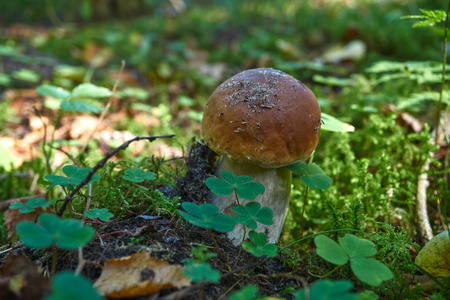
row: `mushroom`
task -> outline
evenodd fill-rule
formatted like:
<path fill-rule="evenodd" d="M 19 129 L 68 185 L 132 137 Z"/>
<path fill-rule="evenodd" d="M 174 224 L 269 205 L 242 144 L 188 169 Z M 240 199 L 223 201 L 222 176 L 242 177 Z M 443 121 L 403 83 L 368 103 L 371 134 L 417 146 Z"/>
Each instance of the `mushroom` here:
<path fill-rule="evenodd" d="M 255 182 L 259 182 L 265 186 L 266 191 L 256 199 L 262 206 L 272 208 L 274 224 L 269 226 L 259 224 L 256 231 L 266 233 L 269 243 L 275 243 L 279 239 L 290 202 L 291 172 L 285 166 L 308 159 L 314 151 L 318 143 L 321 124 L 321 111 L 313 92 L 301 82 L 286 73 L 269 68 L 259 68 L 241 72 L 222 83 L 209 98 L 204 111 L 202 123 L 202 135 L 207 146 L 221 156 L 216 172 L 228 171 L 238 175 L 252 176 Z M 236 205 L 236 197 L 232 194 L 224 197 L 213 196 L 211 203 L 219 207 L 219 212 L 233 216 L 232 207 Z M 235 245 L 242 243 L 244 232 L 242 225 L 237 225 L 228 235 Z"/>

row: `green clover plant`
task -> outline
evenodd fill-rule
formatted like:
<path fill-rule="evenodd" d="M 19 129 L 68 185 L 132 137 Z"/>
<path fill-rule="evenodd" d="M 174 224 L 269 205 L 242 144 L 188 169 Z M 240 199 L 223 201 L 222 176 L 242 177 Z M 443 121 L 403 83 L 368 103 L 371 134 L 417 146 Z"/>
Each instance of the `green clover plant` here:
<path fill-rule="evenodd" d="M 266 207 L 261 208 L 261 204 L 257 202 L 252 202 L 244 206 L 239 205 L 235 206 L 231 209 L 239 215 L 234 216 L 234 221 L 237 223 L 242 224 L 247 227 L 251 229 L 257 229 L 257 222 L 261 223 L 265 225 L 273 225 L 273 212 L 270 208 Z"/>
<path fill-rule="evenodd" d="M 349 281 L 344 280 L 338 281 L 322 280 L 314 282 L 309 290 L 304 288 L 297 290 L 294 296 L 294 300 L 304 300 L 308 299 L 321 300 L 355 300 L 358 298 L 358 294 L 352 293 L 351 290 L 353 287 L 353 283 Z"/>
<path fill-rule="evenodd" d="M 246 300 L 255 299 L 257 295 L 258 291 L 258 288 L 252 285 L 248 286 L 247 286 L 237 291 L 230 295 L 229 300 Z"/>
<path fill-rule="evenodd" d="M 375 259 L 371 257 L 377 254 L 377 251 L 374 244 L 370 241 L 358 238 L 357 236 L 349 234 L 345 234 L 345 237 L 338 237 L 339 244 L 332 240 L 332 239 L 322 235 L 318 236 L 314 239 L 317 249 L 317 254 L 327 261 L 339 266 L 345 265 L 350 260 L 350 266 L 353 272 L 362 282 L 372 286 L 378 286 L 384 281 L 389 280 L 393 278 L 393 274 L 387 266 Z"/>
<path fill-rule="evenodd" d="M 217 256 L 217 253 L 209 252 L 205 253 L 207 247 L 203 245 L 191 248 L 191 252 L 194 258 L 188 258 L 181 261 L 186 264 L 183 270 L 183 274 L 190 278 L 194 282 L 200 282 L 206 280 L 215 283 L 219 282 L 220 276 L 220 272 L 212 268 L 206 261 L 213 257 Z"/>
<path fill-rule="evenodd" d="M 238 196 L 246 200 L 253 200 L 259 195 L 265 192 L 265 187 L 260 183 L 256 182 L 252 182 L 253 178 L 250 176 L 237 176 L 230 172 L 222 171 L 219 175 L 223 178 L 211 177 L 206 179 L 205 183 L 208 188 L 215 194 L 219 196 L 225 196 L 230 194 L 235 191 Z"/>
<path fill-rule="evenodd" d="M 26 213 L 33 212 L 35 208 L 41 207 L 44 208 L 48 207 L 51 204 L 44 199 L 44 198 L 29 198 L 25 204 L 21 202 L 16 202 L 10 205 L 9 209 L 19 209 L 20 214 L 21 213 Z"/>
<path fill-rule="evenodd" d="M 218 214 L 218 207 L 214 205 L 208 203 L 200 205 L 188 202 L 184 202 L 182 206 L 185 211 L 179 210 L 178 211 L 183 218 L 184 218 L 189 222 L 197 226 L 205 228 L 212 229 L 219 232 L 228 232 L 232 231 L 235 224 L 234 219 L 227 215 L 222 214 Z"/>
<path fill-rule="evenodd" d="M 128 174 L 122 177 L 127 180 L 135 183 L 139 183 L 144 181 L 145 180 L 154 180 L 157 178 L 156 177 L 155 173 L 151 172 L 145 172 L 144 170 L 140 169 L 134 169 L 130 170 L 125 170 L 125 173 Z"/>
<path fill-rule="evenodd" d="M 286 167 L 294 173 L 302 175 L 300 178 L 304 184 L 313 189 L 325 189 L 329 188 L 332 181 L 332 179 L 324 173 L 322 169 L 317 165 L 313 163 L 298 162 Z"/>
<path fill-rule="evenodd" d="M 70 250 L 76 249 L 85 245 L 91 240 L 94 234 L 94 229 L 88 226 L 84 226 L 82 221 L 70 218 L 63 220 L 54 215 L 48 214 L 41 214 L 38 218 L 38 222 L 40 225 L 30 222 L 22 222 L 17 225 L 16 230 L 18 235 L 24 244 L 25 246 L 33 248 L 46 248 L 50 246 L 54 243 L 58 248 Z"/>
<path fill-rule="evenodd" d="M 88 168 L 80 168 L 76 166 L 71 165 L 67 165 L 63 167 L 63 172 L 67 177 L 56 175 L 47 175 L 43 177 L 50 183 L 46 190 L 48 190 L 53 187 L 59 185 L 73 191 L 74 186 L 78 185 L 87 177 L 89 172 L 92 168 L 86 167 Z M 102 177 L 98 174 L 93 174 L 92 179 L 88 182 L 89 184 L 99 180 Z M 43 182 L 45 184 L 49 184 L 44 182 Z"/>
<path fill-rule="evenodd" d="M 137 169 L 125 170 L 126 175 L 122 176 L 122 178 L 128 181 L 133 182 L 133 184 L 127 192 L 117 207 L 117 208 L 114 213 L 114 215 L 115 215 L 120 207 L 134 187 L 136 183 L 140 183 L 144 181 L 145 180 L 155 180 L 156 178 L 156 174 L 152 172 L 146 172 L 142 169 L 136 168 Z"/>
<path fill-rule="evenodd" d="M 42 299 L 45 300 L 62 300 L 73 299 L 96 300 L 100 300 L 105 298 L 99 295 L 95 288 L 93 286 L 91 282 L 81 275 L 76 275 L 71 272 L 64 272 L 56 275 L 51 285 L 52 293 L 48 296 Z"/>
<path fill-rule="evenodd" d="M 60 107 L 62 110 L 70 112 L 76 112 L 97 113 L 100 111 L 97 104 L 99 104 L 93 99 L 109 97 L 112 95 L 111 91 L 105 88 L 94 85 L 90 83 L 84 83 L 75 87 L 71 92 L 59 87 L 51 85 L 40 85 L 36 90 L 40 95 L 61 100 Z"/>
<path fill-rule="evenodd" d="M 110 220 L 114 215 L 113 214 L 109 212 L 107 208 L 100 208 L 102 209 L 97 208 L 93 208 L 93 209 L 84 212 L 83 214 L 89 218 L 94 219 L 98 218 L 100 220 L 104 222 L 106 222 Z"/>
<path fill-rule="evenodd" d="M 261 257 L 264 255 L 271 257 L 275 257 L 277 253 L 278 248 L 275 244 L 267 243 L 267 237 L 265 233 L 259 233 L 255 231 L 249 232 L 249 237 L 252 243 L 245 241 L 242 244 L 243 249 L 257 257 Z"/>

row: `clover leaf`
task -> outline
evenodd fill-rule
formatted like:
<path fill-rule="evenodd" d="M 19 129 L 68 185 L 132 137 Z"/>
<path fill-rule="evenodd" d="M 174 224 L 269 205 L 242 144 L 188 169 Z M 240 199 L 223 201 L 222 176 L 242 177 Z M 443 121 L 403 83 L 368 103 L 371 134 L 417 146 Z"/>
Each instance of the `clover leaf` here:
<path fill-rule="evenodd" d="M 189 222 L 197 226 L 205 228 L 211 228 L 219 232 L 229 232 L 233 230 L 235 223 L 232 217 L 222 214 L 218 214 L 218 207 L 214 205 L 208 203 L 200 205 L 188 202 L 185 202 L 181 205 L 186 212 L 179 210 L 178 211 L 182 217 L 186 219 Z"/>
<path fill-rule="evenodd" d="M 229 300 L 242 300 L 255 299 L 258 292 L 258 291 L 257 287 L 250 285 L 251 286 L 247 286 L 237 291 L 230 295 Z"/>
<path fill-rule="evenodd" d="M 211 177 L 206 180 L 205 183 L 210 190 L 215 194 L 219 196 L 225 196 L 231 194 L 235 189 L 238 196 L 246 200 L 253 200 L 259 195 L 265 192 L 265 187 L 260 183 L 256 182 L 252 182 L 253 177 L 249 176 L 237 176 L 230 172 L 224 171 L 219 173 L 222 178 Z"/>
<path fill-rule="evenodd" d="M 51 204 L 43 199 L 45 198 L 29 198 L 25 204 L 21 202 L 16 202 L 10 205 L 9 209 L 19 209 L 20 214 L 21 213 L 26 213 L 33 212 L 35 208 L 39 207 L 43 207 L 43 208 L 47 207 Z"/>
<path fill-rule="evenodd" d="M 261 208 L 261 204 L 257 202 L 252 202 L 244 206 L 238 205 L 240 206 L 234 206 L 232 210 L 239 214 L 234 217 L 235 222 L 243 225 L 251 229 L 257 229 L 257 222 L 267 225 L 273 225 L 273 212 L 270 208 L 266 207 Z"/>
<path fill-rule="evenodd" d="M 93 210 L 85 211 L 83 214 L 88 217 L 92 219 L 96 219 L 97 218 L 102 221 L 106 222 L 114 216 L 114 214 L 110 213 L 107 208 L 100 208 L 102 209 L 96 208 L 91 209 Z"/>
<path fill-rule="evenodd" d="M 60 105 L 61 109 L 65 111 L 72 112 L 83 112 L 90 113 L 88 112 L 97 113 L 101 110 L 100 109 L 90 104 L 84 102 L 76 101 L 70 100 L 72 101 L 62 101 Z"/>
<path fill-rule="evenodd" d="M 143 182 L 145 180 L 152 180 L 156 179 L 156 177 L 155 173 L 151 172 L 145 172 L 144 170 L 140 169 L 134 169 L 130 170 L 125 170 L 125 173 L 128 175 L 123 176 L 123 178 L 129 181 L 137 183 Z"/>
<path fill-rule="evenodd" d="M 313 163 L 298 162 L 286 167 L 293 172 L 302 175 L 300 178 L 304 184 L 313 189 L 325 189 L 329 188 L 332 181 L 332 179 L 324 173 L 322 169 L 317 165 Z"/>
<path fill-rule="evenodd" d="M 255 256 L 258 257 L 262 257 L 260 256 L 266 255 L 270 257 L 275 257 L 277 253 L 277 247 L 275 244 L 267 243 L 267 238 L 266 234 L 262 233 L 259 233 L 255 231 L 250 231 L 249 236 L 250 240 L 254 243 L 254 245 L 247 241 L 244 241 L 242 244 L 243 249 Z"/>
<path fill-rule="evenodd" d="M 63 172 L 67 177 L 56 175 L 46 175 L 44 178 L 52 184 L 47 187 L 47 190 L 57 185 L 60 185 L 70 189 L 72 189 L 74 185 L 78 185 L 87 177 L 89 172 L 92 168 L 86 167 L 88 168 L 80 168 L 76 166 L 71 165 L 67 165 L 63 167 Z M 88 184 L 92 183 L 100 179 L 102 177 L 98 174 L 94 174 Z"/>
<path fill-rule="evenodd" d="M 215 283 L 219 282 L 220 277 L 220 273 L 219 271 L 214 269 L 207 263 L 199 263 L 197 264 L 187 264 L 183 270 L 183 274 L 190 278 L 192 282 L 199 282 L 205 280 Z"/>
<path fill-rule="evenodd" d="M 308 294 L 306 289 L 301 289 L 296 291 L 294 295 L 294 299 L 297 300 L 313 299 L 318 300 L 356 300 L 358 297 L 358 295 L 349 291 L 353 288 L 353 284 L 349 281 L 344 280 L 336 281 L 324 280 L 313 282 Z"/>
<path fill-rule="evenodd" d="M 104 298 L 98 294 L 97 290 L 93 287 L 92 283 L 82 275 L 76 275 L 71 272 L 64 272 L 56 275 L 52 283 L 52 293 L 48 296 L 42 299 L 45 300 L 58 300 L 75 299 L 79 299 L 100 300 Z"/>
<path fill-rule="evenodd" d="M 70 95 L 71 100 L 72 99 L 89 98 L 97 98 L 110 97 L 112 93 L 109 89 L 102 87 L 100 87 L 90 83 L 84 83 L 75 87 L 72 91 Z"/>
<path fill-rule="evenodd" d="M 45 96 L 59 99 L 63 100 L 64 99 L 70 95 L 70 92 L 60 87 L 55 86 L 51 85 L 41 85 L 36 88 L 37 93 L 43 96 Z"/>
<path fill-rule="evenodd" d="M 362 239 L 350 234 L 347 234 L 343 237 L 338 238 L 340 244 L 325 236 L 318 236 L 314 239 L 317 249 L 317 254 L 327 261 L 337 265 L 343 265 L 350 261 L 350 265 L 353 272 L 362 282 L 374 286 L 378 286 L 384 281 L 392 279 L 393 275 L 390 269 L 382 263 L 370 257 L 376 255 L 377 251 L 374 244 L 368 240 Z"/>
<path fill-rule="evenodd" d="M 217 253 L 211 252 L 204 252 L 208 249 L 205 245 L 201 245 L 197 247 L 192 247 L 191 252 L 194 257 L 195 258 L 187 258 L 182 260 L 181 262 L 186 264 L 191 263 L 191 264 L 200 263 L 204 263 L 211 258 L 217 256 Z"/>
<path fill-rule="evenodd" d="M 91 240 L 94 234 L 94 230 L 88 226 L 84 226 L 82 221 L 73 219 L 68 219 L 62 220 L 55 215 L 47 214 L 41 214 L 38 219 L 40 225 L 30 222 L 22 222 L 17 225 L 16 230 L 19 237 L 26 246 L 34 248 L 48 248 L 54 241 L 59 248 L 69 250 L 76 249 L 85 245 Z"/>

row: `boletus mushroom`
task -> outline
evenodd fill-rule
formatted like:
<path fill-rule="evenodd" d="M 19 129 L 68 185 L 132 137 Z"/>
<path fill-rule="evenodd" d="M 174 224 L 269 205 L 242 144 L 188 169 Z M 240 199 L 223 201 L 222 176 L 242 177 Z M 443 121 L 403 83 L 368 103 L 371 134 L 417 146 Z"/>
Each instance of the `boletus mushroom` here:
<path fill-rule="evenodd" d="M 292 174 L 285 166 L 308 159 L 314 151 L 318 143 L 321 124 L 321 111 L 313 92 L 297 79 L 283 72 L 269 68 L 259 68 L 241 72 L 219 85 L 207 102 L 202 121 L 202 135 L 207 146 L 221 156 L 216 172 L 228 171 L 238 175 L 252 176 L 255 181 L 265 185 L 266 192 L 255 199 L 264 207 L 272 208 L 274 224 L 269 226 L 258 224 L 257 231 L 266 233 L 269 242 L 274 243 L 279 239 L 289 206 Z M 211 203 L 219 207 L 219 212 L 233 216 L 232 207 L 236 205 L 235 195 L 222 197 L 214 196 Z M 243 239 L 244 231 L 241 225 L 236 225 L 233 231 L 227 235 L 237 246 Z"/>

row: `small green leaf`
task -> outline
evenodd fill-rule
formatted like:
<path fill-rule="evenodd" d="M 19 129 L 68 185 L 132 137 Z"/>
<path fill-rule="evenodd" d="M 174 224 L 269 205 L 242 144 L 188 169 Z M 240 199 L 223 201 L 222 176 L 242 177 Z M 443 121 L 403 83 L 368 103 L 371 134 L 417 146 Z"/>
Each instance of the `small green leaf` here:
<path fill-rule="evenodd" d="M 45 175 L 44 178 L 51 184 L 47 187 L 47 191 L 48 190 L 58 185 L 68 188 L 70 188 L 70 185 L 67 177 L 65 177 L 57 175 Z"/>
<path fill-rule="evenodd" d="M 372 286 L 378 286 L 384 281 L 389 280 L 393 278 L 393 274 L 391 270 L 387 266 L 375 259 L 371 258 L 356 257 L 350 259 L 350 265 L 352 270 L 359 280 L 363 282 Z"/>
<path fill-rule="evenodd" d="M 38 82 L 40 79 L 40 75 L 37 73 L 31 70 L 27 69 L 20 69 L 20 70 L 13 72 L 12 77 L 16 79 L 25 81 L 29 82 L 34 83 Z"/>
<path fill-rule="evenodd" d="M 211 228 L 219 232 L 229 232 L 233 230 L 235 223 L 232 217 L 222 214 L 218 214 L 218 208 L 214 205 L 208 203 L 200 205 L 188 202 L 185 202 L 181 205 L 186 212 L 179 210 L 178 211 L 182 217 L 186 219 L 189 222 L 197 226 L 205 228 Z"/>
<path fill-rule="evenodd" d="M 63 249 L 72 250 L 81 247 L 85 246 L 93 237 L 95 232 L 93 228 L 88 226 L 83 226 L 82 222 L 78 220 L 71 219 L 67 219 L 63 221 L 63 229 L 61 233 L 56 240 L 56 244 L 59 248 Z M 80 223 L 76 222 L 79 224 L 77 228 L 73 221 L 79 221 Z"/>
<path fill-rule="evenodd" d="M 221 179 L 213 177 L 209 178 L 204 183 L 210 188 L 213 193 L 219 196 L 225 196 L 231 194 L 236 189 L 238 196 L 246 200 L 253 200 L 259 195 L 265 192 L 265 188 L 262 184 L 255 182 L 250 182 L 254 179 L 249 176 L 237 176 L 232 173 L 225 171 L 220 172 Z"/>
<path fill-rule="evenodd" d="M 314 282 L 308 292 L 304 289 L 301 289 L 295 292 L 294 297 L 295 300 L 304 300 L 308 299 L 321 300 L 355 300 L 358 298 L 358 294 L 352 293 L 351 290 L 353 287 L 353 283 L 344 280 L 338 281 L 322 280 Z"/>
<path fill-rule="evenodd" d="M 57 274 L 54 279 L 52 285 L 52 292 L 50 296 L 43 298 L 43 300 L 66 300 L 71 299 L 96 300 L 100 300 L 105 299 L 99 295 L 95 288 L 93 286 L 91 282 L 81 275 L 78 276 L 71 272 L 63 272 Z"/>
<path fill-rule="evenodd" d="M 33 248 L 47 248 L 52 244 L 53 240 L 53 236 L 43 227 L 38 225 L 31 222 L 20 222 L 16 227 L 16 231 L 19 237 L 25 246 Z"/>
<path fill-rule="evenodd" d="M 92 219 L 96 219 L 97 218 L 101 220 L 102 221 L 106 222 L 114 216 L 113 214 L 109 212 L 107 208 L 100 208 L 102 209 L 96 208 L 91 209 L 93 210 L 85 211 L 83 214 L 88 217 Z"/>
<path fill-rule="evenodd" d="M 89 167 L 85 168 L 79 168 L 75 166 L 71 165 L 67 165 L 63 167 L 63 171 L 68 177 L 68 181 L 69 183 L 74 185 L 78 185 L 87 177 L 89 173 L 92 168 Z M 89 180 L 88 184 L 92 183 L 99 180 L 102 177 L 98 174 L 93 174 L 92 178 Z"/>
<path fill-rule="evenodd" d="M 319 166 L 313 163 L 308 164 L 304 162 L 298 162 L 286 167 L 294 173 L 301 174 L 301 180 L 309 187 L 313 189 L 325 189 L 329 188 L 332 181 L 330 177 L 325 174 Z"/>
<path fill-rule="evenodd" d="M 343 122 L 327 114 L 323 113 L 322 112 L 321 117 L 323 123 L 321 126 L 321 130 L 323 130 L 335 132 L 352 132 L 356 129 L 351 125 Z"/>
<path fill-rule="evenodd" d="M 64 111 L 73 112 L 79 112 L 94 113 L 98 113 L 100 110 L 96 107 L 92 105 L 82 102 L 70 100 L 71 101 L 62 101 L 60 105 L 61 107 Z"/>
<path fill-rule="evenodd" d="M 205 183 L 208 188 L 216 195 L 221 196 L 225 196 L 231 194 L 234 190 L 233 186 L 221 179 L 214 177 L 210 177 L 206 179 Z"/>
<path fill-rule="evenodd" d="M 48 207 L 50 204 L 51 203 L 44 200 L 46 199 L 42 198 L 31 198 L 26 202 L 26 206 L 32 208 L 42 207 L 43 208 Z"/>
<path fill-rule="evenodd" d="M 212 268 L 209 264 L 205 263 L 200 263 L 198 264 L 188 264 L 183 270 L 183 274 L 191 279 L 191 281 L 196 282 L 200 282 L 206 280 L 215 283 L 219 282 L 220 278 L 220 273 L 219 271 Z"/>
<path fill-rule="evenodd" d="M 111 92 L 111 91 L 103 87 L 99 87 L 93 84 L 89 83 L 83 83 L 74 88 L 70 96 L 71 99 L 90 98 L 97 98 L 110 97 L 112 93 Z"/>
<path fill-rule="evenodd" d="M 37 93 L 41 95 L 41 96 L 45 96 L 59 99 L 63 100 L 70 95 L 70 92 L 60 87 L 55 86 L 51 85 L 41 85 L 36 88 Z"/>
<path fill-rule="evenodd" d="M 273 212 L 270 208 L 266 207 L 261 208 L 261 204 L 257 202 L 252 202 L 244 206 L 234 206 L 232 210 L 239 214 L 234 217 L 235 222 L 243 225 L 251 229 L 257 229 L 257 222 L 267 225 L 273 225 Z"/>
<path fill-rule="evenodd" d="M 313 238 L 317 248 L 316 251 L 319 256 L 328 261 L 334 264 L 339 265 L 343 265 L 347 263 L 349 259 L 348 255 L 342 247 L 337 243 L 331 239 L 322 235 L 320 235 Z"/>
<path fill-rule="evenodd" d="M 277 246 L 274 244 L 267 243 L 267 238 L 266 234 L 262 233 L 259 233 L 255 231 L 250 231 L 249 236 L 250 240 L 255 244 L 253 245 L 247 241 L 244 241 L 242 244 L 243 249 L 248 252 L 257 257 L 262 257 L 260 256 L 266 255 L 270 257 L 275 257 L 277 253 Z"/>
<path fill-rule="evenodd" d="M 156 179 L 156 177 L 155 173 L 151 172 L 144 172 L 144 170 L 140 169 L 133 169 L 131 170 L 125 170 L 125 173 L 128 175 L 123 176 L 123 178 L 129 181 L 139 183 L 139 182 L 143 182 L 145 180 L 152 180 Z"/>
<path fill-rule="evenodd" d="M 20 209 L 25 208 L 25 205 L 21 202 L 20 201 L 12 203 L 9 207 L 9 209 Z"/>
<path fill-rule="evenodd" d="M 256 296 L 258 291 L 257 287 L 253 286 L 247 286 L 241 289 L 242 290 L 237 291 L 230 295 L 229 300 L 245 300 L 254 299 Z"/>
<path fill-rule="evenodd" d="M 376 255 L 377 251 L 374 244 L 372 242 L 365 239 L 358 238 L 356 235 L 347 234 L 343 237 L 339 237 L 338 239 L 341 246 L 345 251 L 350 258 L 369 257 Z"/>

